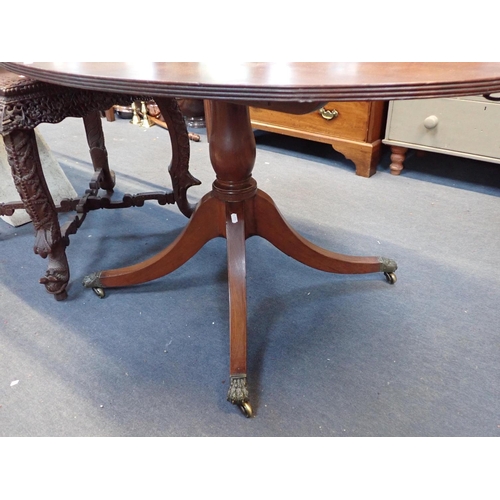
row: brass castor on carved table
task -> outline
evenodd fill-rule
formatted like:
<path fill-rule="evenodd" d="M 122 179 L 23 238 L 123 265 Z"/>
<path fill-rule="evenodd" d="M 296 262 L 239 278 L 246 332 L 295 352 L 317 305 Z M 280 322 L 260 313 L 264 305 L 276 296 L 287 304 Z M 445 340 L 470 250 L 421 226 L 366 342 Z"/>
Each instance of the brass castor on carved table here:
<path fill-rule="evenodd" d="M 396 283 L 397 279 L 396 274 L 393 272 L 385 272 L 384 274 L 387 280 L 391 285 Z"/>

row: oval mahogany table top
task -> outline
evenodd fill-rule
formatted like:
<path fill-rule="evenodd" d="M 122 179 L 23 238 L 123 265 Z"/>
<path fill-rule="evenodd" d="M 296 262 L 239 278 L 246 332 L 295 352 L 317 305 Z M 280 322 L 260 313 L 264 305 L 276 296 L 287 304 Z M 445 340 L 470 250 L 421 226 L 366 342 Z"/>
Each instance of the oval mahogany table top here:
<path fill-rule="evenodd" d="M 387 100 L 476 95 L 500 92 L 500 63 L 486 62 L 462 63 L 428 63 L 418 62 L 396 63 L 316 62 L 312 63 L 290 62 L 241 63 L 233 62 L 189 62 L 185 63 L 151 62 L 118 62 L 102 63 L 80 62 L 34 62 L 26 63 L 2 62 L 0 65 L 13 72 L 50 83 L 84 89 L 156 96 L 220 100 L 251 104 L 257 101 L 284 102 L 324 102 L 334 100 Z"/>

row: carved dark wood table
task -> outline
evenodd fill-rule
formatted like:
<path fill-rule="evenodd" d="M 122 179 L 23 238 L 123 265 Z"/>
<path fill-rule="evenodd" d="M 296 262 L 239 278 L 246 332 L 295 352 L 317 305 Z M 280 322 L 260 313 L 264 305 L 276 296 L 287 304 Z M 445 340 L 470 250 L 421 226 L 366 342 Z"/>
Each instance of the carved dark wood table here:
<path fill-rule="evenodd" d="M 101 121 L 100 111 L 107 109 L 114 104 L 128 104 L 137 101 L 150 99 L 142 95 L 129 95 L 113 92 L 92 91 L 50 84 L 15 73 L 8 72 L 0 68 L 0 132 L 3 136 L 7 155 L 14 181 L 22 202 L 0 203 L 0 215 L 11 215 L 16 209 L 25 208 L 34 224 L 36 236 L 34 248 L 35 253 L 48 259 L 47 271 L 40 281 L 58 301 L 66 298 L 70 272 L 65 250 L 69 242 L 69 235 L 76 233 L 89 211 L 103 208 L 110 209 L 140 206 L 147 200 L 157 200 L 160 204 L 177 203 L 181 211 L 189 217 L 193 210 L 187 200 L 186 192 L 189 187 L 200 183 L 188 173 L 189 153 L 188 134 L 180 111 L 174 99 L 163 98 L 159 104 L 165 117 L 172 143 L 172 161 L 169 168 L 173 186 L 172 191 L 127 195 L 120 201 L 112 199 L 112 193 L 115 183 L 115 174 L 109 167 Z M 83 118 L 94 174 L 84 195 L 77 199 L 63 199 L 59 207 L 55 205 L 46 183 L 39 156 L 34 130 L 40 123 L 57 123 L 70 116 Z M 61 228 L 57 213 L 74 211 L 77 215 Z M 104 196 L 99 196 L 99 190 L 107 191 Z"/>
<path fill-rule="evenodd" d="M 193 63 L 152 63 L 138 67 L 125 63 L 34 63 L 27 65 L 16 63 L 2 63 L 6 68 L 52 84 L 93 91 L 151 95 L 156 102 L 173 97 L 211 100 L 211 118 L 210 159 L 216 175 L 211 191 L 204 196 L 197 206 L 184 230 L 174 242 L 155 256 L 141 263 L 118 269 L 95 272 L 85 278 L 84 285 L 93 288 L 118 287 L 143 283 L 169 274 L 188 260 L 210 239 L 221 236 L 227 239 L 228 272 L 230 308 L 230 386 L 227 399 L 240 407 L 246 416 L 252 415 L 247 386 L 246 343 L 246 317 L 245 239 L 255 235 L 263 237 L 289 256 L 311 267 L 333 273 L 355 274 L 381 272 L 394 284 L 397 265 L 393 260 L 382 257 L 353 257 L 324 250 L 303 238 L 288 225 L 270 197 L 259 189 L 252 177 L 256 148 L 247 106 L 263 107 L 297 113 L 307 113 L 332 100 L 386 100 L 486 94 L 500 91 L 500 63 L 231 63 L 215 64 Z"/>

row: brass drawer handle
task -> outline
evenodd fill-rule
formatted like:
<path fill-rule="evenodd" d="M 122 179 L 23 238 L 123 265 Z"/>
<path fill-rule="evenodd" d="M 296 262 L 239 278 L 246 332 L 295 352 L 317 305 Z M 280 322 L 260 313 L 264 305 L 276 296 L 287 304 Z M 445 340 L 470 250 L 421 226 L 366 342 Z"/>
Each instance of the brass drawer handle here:
<path fill-rule="evenodd" d="M 319 112 L 323 118 L 327 120 L 331 120 L 337 117 L 338 117 L 339 113 L 336 109 L 330 110 L 328 110 L 323 107 L 319 110 Z"/>

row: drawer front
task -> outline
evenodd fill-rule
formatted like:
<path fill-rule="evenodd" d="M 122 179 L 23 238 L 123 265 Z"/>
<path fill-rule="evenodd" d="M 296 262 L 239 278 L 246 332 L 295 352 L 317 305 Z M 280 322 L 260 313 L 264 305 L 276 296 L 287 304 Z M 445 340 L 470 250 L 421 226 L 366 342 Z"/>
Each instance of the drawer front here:
<path fill-rule="evenodd" d="M 369 125 L 371 104 L 368 102 L 331 102 L 323 107 L 327 110 L 337 110 L 338 116 L 330 120 L 323 118 L 319 110 L 305 115 L 295 115 L 263 109 L 250 108 L 250 115 L 253 128 L 259 128 L 259 125 L 269 125 L 287 129 L 296 130 L 306 133 L 349 139 L 359 141 L 365 141 L 367 136 Z"/>
<path fill-rule="evenodd" d="M 386 134 L 386 140 L 407 143 L 435 148 L 496 158 L 500 158 L 500 105 L 489 101 L 445 98 L 446 99 L 435 99 L 400 101 L 394 101 L 390 104 Z"/>

